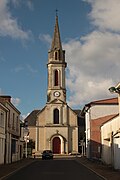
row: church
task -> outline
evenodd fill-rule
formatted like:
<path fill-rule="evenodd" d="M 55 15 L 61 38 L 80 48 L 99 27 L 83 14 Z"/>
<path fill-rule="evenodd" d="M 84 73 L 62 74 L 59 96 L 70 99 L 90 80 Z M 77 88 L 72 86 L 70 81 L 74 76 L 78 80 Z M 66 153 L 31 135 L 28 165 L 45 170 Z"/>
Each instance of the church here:
<path fill-rule="evenodd" d="M 47 79 L 48 77 L 47 96 L 47 101 L 45 107 L 41 110 L 35 110 L 24 120 L 28 122 L 28 126 L 30 133 L 30 139 L 33 139 L 35 142 L 35 152 L 38 153 L 42 153 L 44 149 L 48 149 L 52 150 L 54 154 L 68 154 L 74 152 L 78 152 L 78 117 L 76 112 L 69 107 L 66 101 L 66 82 L 65 69 L 67 66 L 67 64 L 65 60 L 65 50 L 62 49 L 62 45 L 60 35 L 58 20 L 58 16 L 56 15 L 54 31 L 52 41 L 51 47 L 48 53 L 48 61 L 47 66 L 48 74 Z"/>

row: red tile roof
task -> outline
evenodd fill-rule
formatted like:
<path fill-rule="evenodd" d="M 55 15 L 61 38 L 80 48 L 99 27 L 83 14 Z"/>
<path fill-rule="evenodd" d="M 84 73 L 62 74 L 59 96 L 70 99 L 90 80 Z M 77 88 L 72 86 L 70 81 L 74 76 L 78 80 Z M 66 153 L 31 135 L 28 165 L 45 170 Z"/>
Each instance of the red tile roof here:
<path fill-rule="evenodd" d="M 93 101 L 85 105 L 85 106 L 89 106 L 99 104 L 118 104 L 118 98 L 117 97 L 115 98 L 106 99 L 95 101 Z"/>

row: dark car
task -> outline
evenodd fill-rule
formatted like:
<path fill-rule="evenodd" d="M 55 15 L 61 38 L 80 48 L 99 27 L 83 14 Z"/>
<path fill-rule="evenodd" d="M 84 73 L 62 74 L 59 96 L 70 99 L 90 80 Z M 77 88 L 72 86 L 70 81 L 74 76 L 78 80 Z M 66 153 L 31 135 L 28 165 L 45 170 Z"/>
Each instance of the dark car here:
<path fill-rule="evenodd" d="M 53 159 L 53 152 L 50 150 L 44 150 L 42 154 L 42 158 L 43 160 L 46 159 Z"/>

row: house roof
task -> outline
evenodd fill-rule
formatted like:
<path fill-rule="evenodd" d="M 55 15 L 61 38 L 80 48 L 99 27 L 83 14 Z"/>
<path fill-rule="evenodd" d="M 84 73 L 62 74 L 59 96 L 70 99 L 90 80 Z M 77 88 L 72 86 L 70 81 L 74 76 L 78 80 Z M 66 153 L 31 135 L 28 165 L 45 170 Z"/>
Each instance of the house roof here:
<path fill-rule="evenodd" d="M 114 115 L 110 115 L 103 117 L 99 118 L 99 120 L 103 120 L 103 123 L 100 125 L 102 126 L 109 121 L 113 120 L 112 119 L 117 117 L 118 116 L 120 115 L 118 114 L 112 114 Z"/>
<path fill-rule="evenodd" d="M 92 106 L 97 105 L 118 105 L 118 97 L 114 98 L 112 98 L 100 100 L 89 102 L 91 103 L 85 104 L 85 105 L 82 110 L 81 113 L 81 115 L 85 116 L 84 115 L 85 113 L 87 109 L 88 109 Z"/>
<path fill-rule="evenodd" d="M 0 98 L 0 102 L 5 105 L 3 106 L 6 106 L 6 102 L 8 104 L 20 115 L 21 113 L 14 105 L 11 101 L 11 96 L 5 95 L 1 95 Z"/>
<path fill-rule="evenodd" d="M 40 110 L 34 110 L 23 120 L 28 122 L 28 126 L 36 126 L 36 122 L 37 114 Z"/>
<path fill-rule="evenodd" d="M 93 101 L 85 105 L 85 106 L 89 106 L 99 104 L 99 105 L 102 104 L 102 105 L 105 104 L 118 104 L 118 98 L 117 97 L 115 98 L 105 99 L 101 100 Z"/>
<path fill-rule="evenodd" d="M 0 102 L 0 108 L 1 108 L 5 111 L 9 111 L 9 110 L 5 105 Z"/>
<path fill-rule="evenodd" d="M 2 101 L 6 101 L 11 102 L 11 96 L 5 95 L 0 95 L 0 100 L 2 97 Z"/>

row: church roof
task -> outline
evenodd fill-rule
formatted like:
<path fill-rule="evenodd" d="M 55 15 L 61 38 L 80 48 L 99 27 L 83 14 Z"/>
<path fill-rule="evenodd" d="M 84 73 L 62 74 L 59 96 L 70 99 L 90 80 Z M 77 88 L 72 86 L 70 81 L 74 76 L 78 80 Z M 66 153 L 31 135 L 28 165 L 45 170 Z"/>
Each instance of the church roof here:
<path fill-rule="evenodd" d="M 37 114 L 40 110 L 34 110 L 23 120 L 28 122 L 28 126 L 36 126 L 36 122 Z"/>
<path fill-rule="evenodd" d="M 60 99 L 56 99 L 58 98 L 55 99 L 50 102 L 50 105 L 51 104 L 55 104 L 53 103 L 57 104 L 62 103 L 62 104 L 66 104 L 66 102 L 65 102 Z M 49 103 L 48 103 L 48 104 L 49 104 Z"/>
<path fill-rule="evenodd" d="M 74 112 L 79 116 L 80 116 L 81 110 L 77 109 L 73 109 Z"/>
<path fill-rule="evenodd" d="M 60 34 L 58 22 L 58 17 L 56 14 L 56 21 L 54 29 L 54 33 L 52 41 L 51 50 L 51 51 L 57 49 L 61 49 L 62 51 L 61 39 L 60 38 Z"/>

